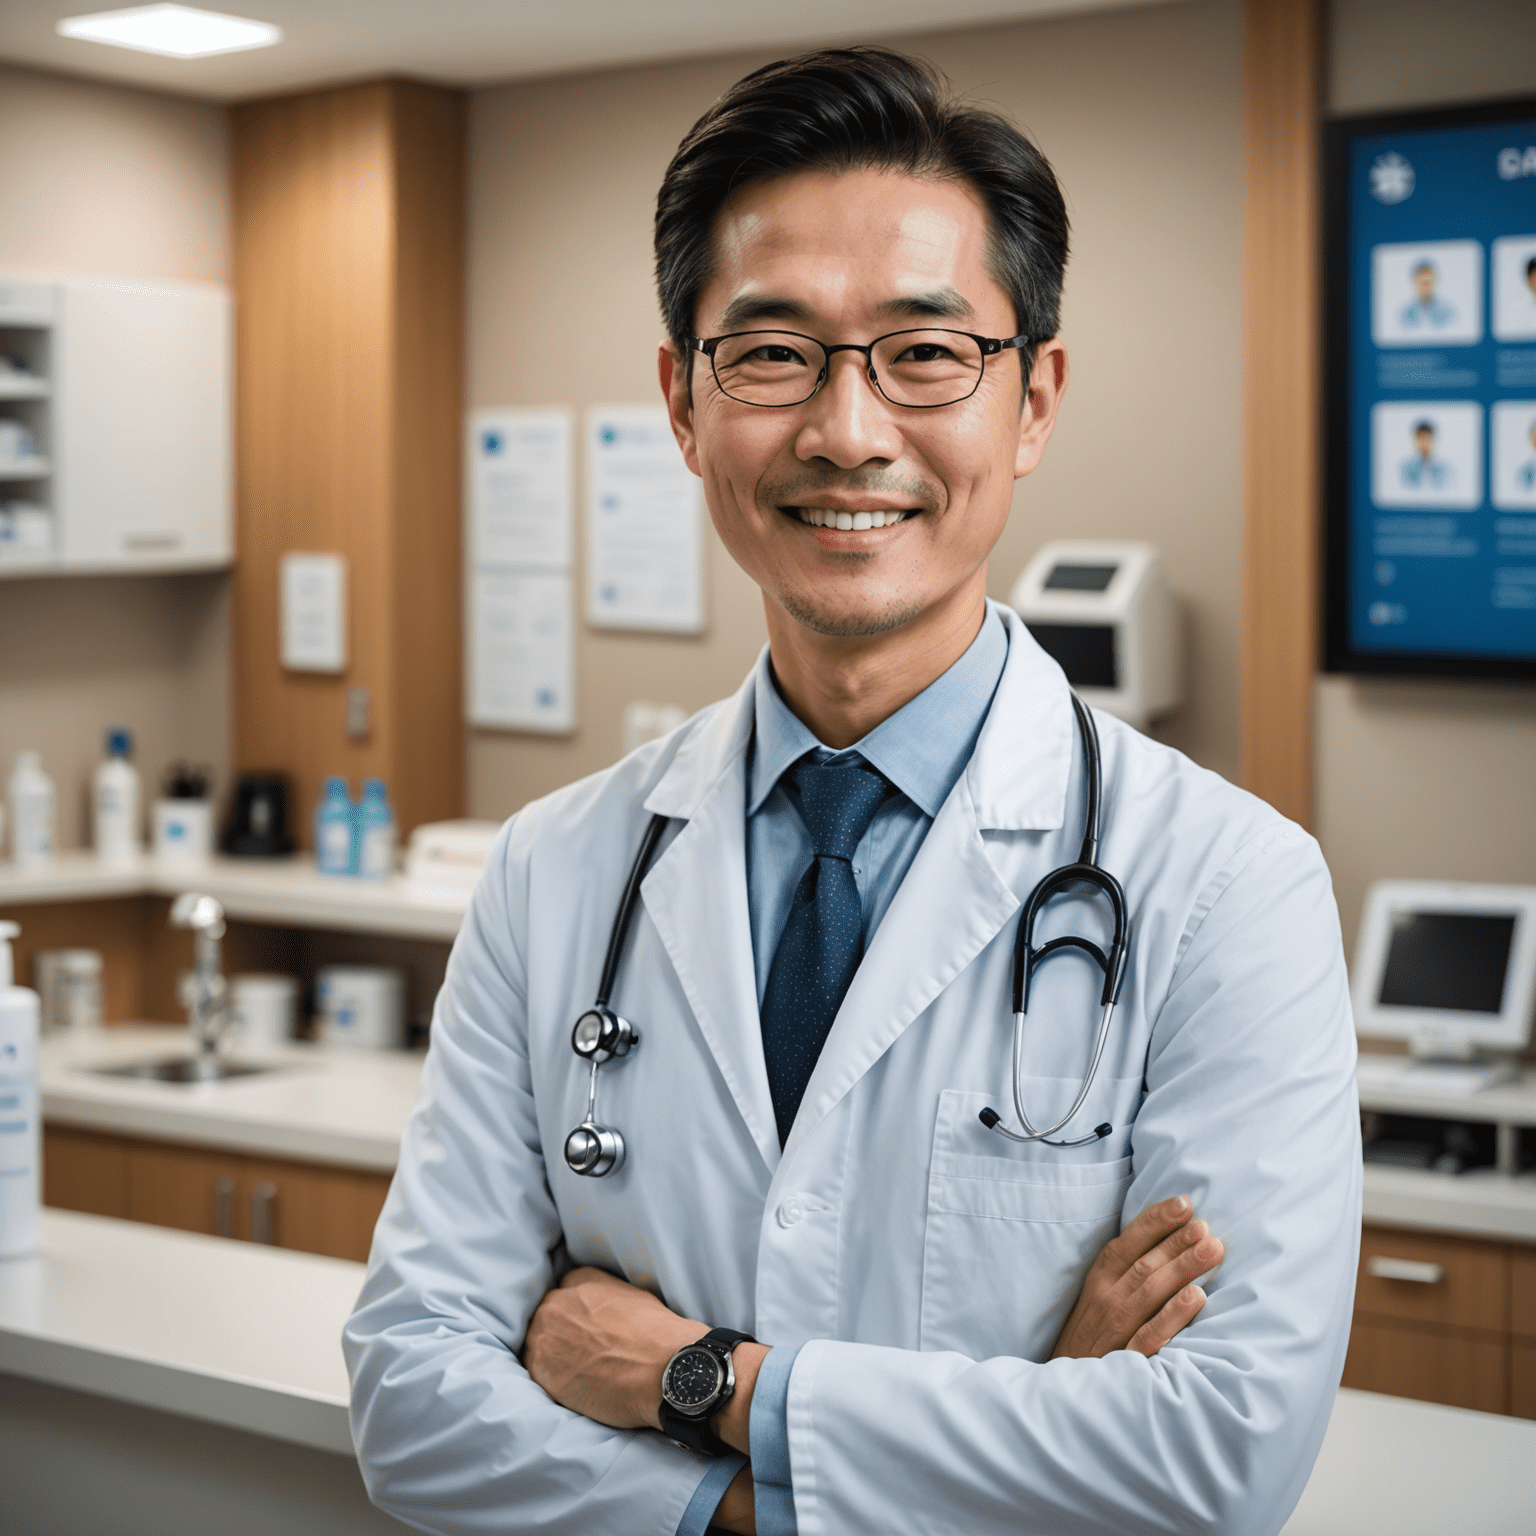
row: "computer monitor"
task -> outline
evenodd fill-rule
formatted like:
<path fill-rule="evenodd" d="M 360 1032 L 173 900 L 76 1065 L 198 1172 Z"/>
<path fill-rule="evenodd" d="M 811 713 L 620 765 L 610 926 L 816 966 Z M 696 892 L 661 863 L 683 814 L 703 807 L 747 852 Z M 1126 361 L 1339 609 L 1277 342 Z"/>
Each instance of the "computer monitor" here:
<path fill-rule="evenodd" d="M 1529 1044 L 1536 993 L 1536 887 L 1386 880 L 1374 883 L 1367 895 L 1351 984 L 1357 1033 L 1362 1037 L 1404 1040 L 1416 1057 L 1465 1060 L 1492 1055 L 1513 1055 Z"/>

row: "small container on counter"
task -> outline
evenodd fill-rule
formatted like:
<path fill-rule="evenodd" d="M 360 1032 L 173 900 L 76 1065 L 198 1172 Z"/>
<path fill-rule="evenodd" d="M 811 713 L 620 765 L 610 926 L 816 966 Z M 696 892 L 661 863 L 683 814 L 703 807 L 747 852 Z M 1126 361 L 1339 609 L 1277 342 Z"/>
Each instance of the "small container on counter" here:
<path fill-rule="evenodd" d="M 316 807 L 314 837 L 317 865 L 320 873 L 331 875 L 351 875 L 357 871 L 356 818 L 345 778 L 331 775 L 325 782 L 323 798 Z"/>
<path fill-rule="evenodd" d="M 41 1001 L 41 1020 L 44 1033 L 68 1031 L 79 1036 L 91 1036 L 101 1027 L 103 1016 L 103 956 L 98 950 L 79 948 L 38 950 L 33 957 L 33 974 Z"/>
<path fill-rule="evenodd" d="M 364 797 L 356 813 L 358 857 L 356 871 L 362 878 L 380 880 L 389 878 L 395 871 L 398 834 L 396 818 L 389 801 L 384 780 L 377 778 L 369 778 L 364 780 Z"/>
<path fill-rule="evenodd" d="M 14 985 L 12 941 L 21 931 L 15 922 L 0 922 L 0 1259 L 30 1254 L 37 1249 L 41 1150 L 37 1072 L 41 1006 L 36 992 Z"/>
<path fill-rule="evenodd" d="M 163 795 L 153 806 L 153 851 L 157 859 L 174 863 L 202 863 L 210 857 L 213 849 L 213 809 L 208 794 L 210 776 L 207 770 L 176 763 L 167 775 L 163 787 Z"/>
<path fill-rule="evenodd" d="M 327 1046 L 366 1049 L 397 1049 L 406 1046 L 403 973 L 390 967 L 340 966 L 323 967 L 317 974 L 316 1002 L 320 1020 L 320 1041 Z"/>

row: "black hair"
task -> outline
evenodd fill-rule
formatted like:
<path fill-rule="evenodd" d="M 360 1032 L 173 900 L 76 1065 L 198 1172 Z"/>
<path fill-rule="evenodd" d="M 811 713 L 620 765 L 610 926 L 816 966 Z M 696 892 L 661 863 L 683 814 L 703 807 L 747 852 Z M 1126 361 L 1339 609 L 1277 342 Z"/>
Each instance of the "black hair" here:
<path fill-rule="evenodd" d="M 1070 232 L 1065 203 L 1050 165 L 1035 145 L 1002 115 L 956 100 L 941 77 L 927 64 L 888 49 L 873 46 L 814 51 L 760 68 L 736 83 L 701 117 L 682 141 L 659 190 L 655 221 L 656 276 L 665 325 L 674 344 L 683 349 L 694 332 L 699 297 L 711 274 L 715 220 L 731 194 L 754 183 L 799 171 L 875 169 L 964 181 L 979 193 L 989 213 L 989 266 L 1014 305 L 1017 331 L 1037 343 L 1056 335 Z M 1027 379 L 1034 347 L 1021 354 Z"/>
<path fill-rule="evenodd" d="M 1428 420 L 1422 419 L 1414 425 L 1411 435 L 1415 437 L 1421 433 L 1427 432 L 1432 436 L 1436 435 L 1436 429 L 1434 424 Z"/>
<path fill-rule="evenodd" d="M 1427 271 L 1433 274 L 1437 273 L 1433 262 L 1427 259 L 1424 259 L 1417 263 L 1413 269 L 1412 275 L 1416 276 L 1421 272 Z"/>
<path fill-rule="evenodd" d="M 1536 256 L 1534 256 L 1527 262 L 1526 275 L 1528 280 L 1536 270 Z"/>

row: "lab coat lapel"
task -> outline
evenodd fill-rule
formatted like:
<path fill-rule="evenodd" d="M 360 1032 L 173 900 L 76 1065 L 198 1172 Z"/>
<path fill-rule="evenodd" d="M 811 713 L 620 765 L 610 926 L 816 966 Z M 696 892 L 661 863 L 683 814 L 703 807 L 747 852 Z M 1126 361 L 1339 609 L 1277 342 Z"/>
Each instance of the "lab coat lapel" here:
<path fill-rule="evenodd" d="M 876 933 L 848 991 L 814 1071 L 784 1149 L 785 1166 L 816 1125 L 911 1024 L 1001 931 L 1021 907 L 1019 853 L 986 842 L 984 830 L 1051 831 L 1063 825 L 1075 730 L 1066 681 L 1058 666 L 1039 648 L 1012 610 L 1000 609 L 1010 637 L 1009 657 L 974 754 L 935 820 Z"/>
<path fill-rule="evenodd" d="M 641 887 L 642 901 L 664 944 L 701 1031 L 740 1113 L 771 1174 L 779 1162 L 780 1150 L 762 1046 L 745 874 L 745 757 L 753 716 L 753 682 L 750 676 L 740 691 L 687 741 L 646 801 L 645 810 L 687 820 L 685 825 L 657 861 Z"/>

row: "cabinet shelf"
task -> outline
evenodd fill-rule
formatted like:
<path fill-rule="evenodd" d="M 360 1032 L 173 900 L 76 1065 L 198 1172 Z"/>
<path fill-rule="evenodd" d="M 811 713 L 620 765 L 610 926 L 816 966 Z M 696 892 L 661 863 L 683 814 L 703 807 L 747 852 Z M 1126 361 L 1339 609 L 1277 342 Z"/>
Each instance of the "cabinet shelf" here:
<path fill-rule="evenodd" d="M 52 474 L 50 461 L 42 456 L 28 459 L 0 462 L 0 481 L 9 482 L 37 480 L 47 478 Z"/>

